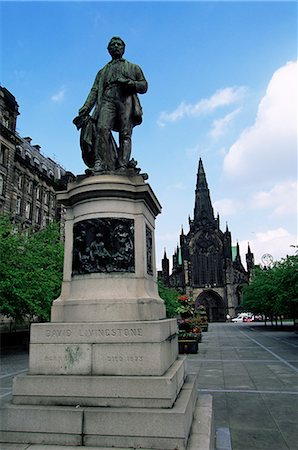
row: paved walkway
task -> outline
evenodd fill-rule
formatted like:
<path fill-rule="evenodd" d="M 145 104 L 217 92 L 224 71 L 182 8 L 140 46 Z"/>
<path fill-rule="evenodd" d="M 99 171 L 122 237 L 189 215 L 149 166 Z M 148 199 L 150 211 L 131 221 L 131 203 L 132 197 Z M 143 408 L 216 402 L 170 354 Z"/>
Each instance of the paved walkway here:
<path fill-rule="evenodd" d="M 10 349 L 1 349 L 0 374 L 0 405 L 10 400 L 11 398 L 12 381 L 15 376 L 19 374 L 27 371 L 28 365 L 28 353 L 22 349 L 14 347 Z"/>
<path fill-rule="evenodd" d="M 216 446 L 217 450 L 247 450 L 260 449 L 281 450 L 285 449 L 298 450 L 298 335 L 289 331 L 266 331 L 266 327 L 253 323 L 234 324 L 230 323 L 215 323 L 209 325 L 209 331 L 203 334 L 203 339 L 200 345 L 198 355 L 188 355 L 188 372 L 198 372 L 199 378 L 199 391 L 211 393 L 213 397 L 215 429 L 217 436 Z"/>

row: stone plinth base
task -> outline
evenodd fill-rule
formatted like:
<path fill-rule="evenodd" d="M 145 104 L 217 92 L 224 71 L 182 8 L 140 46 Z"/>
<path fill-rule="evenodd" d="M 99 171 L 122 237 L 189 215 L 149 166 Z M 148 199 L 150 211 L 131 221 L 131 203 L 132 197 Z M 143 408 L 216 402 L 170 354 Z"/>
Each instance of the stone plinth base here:
<path fill-rule="evenodd" d="M 165 409 L 161 408 L 124 408 L 80 407 L 11 405 L 2 411 L 1 424 L 3 430 L 1 440 L 5 442 L 66 445 L 104 447 L 174 450 L 175 449 L 186 450 L 194 413 L 197 401 L 196 375 L 189 375 L 186 380 L 172 408 Z"/>
<path fill-rule="evenodd" d="M 20 375 L 14 379 L 13 388 L 13 403 L 27 405 L 57 405 L 78 406 L 126 407 L 149 408 L 172 408 L 185 379 L 185 357 L 179 357 L 163 376 L 84 376 L 66 375 L 62 376 L 56 375 Z"/>
<path fill-rule="evenodd" d="M 194 416 L 190 432 L 190 434 L 186 450 L 214 450 L 214 444 L 213 422 L 212 405 L 212 396 L 208 394 L 199 394 L 194 413 Z M 84 446 L 80 444 L 76 445 L 58 445 L 30 444 L 26 443 L 24 444 L 13 442 L 15 443 L 5 443 L 4 440 L 1 444 L 1 450 L 77 450 L 81 449 L 88 450 L 108 450 L 115 449 L 115 447 L 99 446 Z M 133 450 L 131 446 L 127 447 L 117 447 L 117 450 Z M 147 448 L 142 450 L 157 450 L 150 447 L 145 447 Z M 163 450 L 165 449 L 160 447 L 159 450 Z"/>

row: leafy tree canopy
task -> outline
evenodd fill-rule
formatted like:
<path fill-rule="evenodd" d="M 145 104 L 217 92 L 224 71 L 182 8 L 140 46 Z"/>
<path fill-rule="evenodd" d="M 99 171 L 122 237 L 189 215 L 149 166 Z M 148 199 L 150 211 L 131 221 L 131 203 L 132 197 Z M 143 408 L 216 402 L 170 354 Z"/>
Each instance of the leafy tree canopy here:
<path fill-rule="evenodd" d="M 254 313 L 258 313 L 268 315 L 286 315 L 293 318 L 297 317 L 298 309 L 298 254 L 290 256 L 275 263 L 272 268 L 265 270 L 257 267 L 252 282 L 244 288 L 242 305 L 243 309 L 248 310 Z"/>
<path fill-rule="evenodd" d="M 36 233 L 15 232 L 7 216 L 1 216 L 0 221 L 0 310 L 3 315 L 13 318 L 16 322 L 20 323 L 25 319 L 36 318 L 41 321 L 49 320 L 52 301 L 59 296 L 62 278 L 63 266 L 63 244 L 60 237 L 59 225 L 55 223 L 49 225 L 44 229 Z"/>
<path fill-rule="evenodd" d="M 178 297 L 181 295 L 180 292 L 173 288 L 170 288 L 166 287 L 162 281 L 158 280 L 158 286 L 159 296 L 164 300 L 166 309 L 166 314 L 168 318 L 176 317 L 177 315 L 177 310 L 179 307 Z"/>

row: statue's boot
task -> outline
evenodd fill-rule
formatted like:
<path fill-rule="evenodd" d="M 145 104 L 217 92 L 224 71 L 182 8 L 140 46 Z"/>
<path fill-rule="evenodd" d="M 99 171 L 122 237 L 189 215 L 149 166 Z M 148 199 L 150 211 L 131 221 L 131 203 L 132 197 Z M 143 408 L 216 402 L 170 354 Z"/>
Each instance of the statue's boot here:
<path fill-rule="evenodd" d="M 128 166 L 129 161 L 131 153 L 131 138 L 130 136 L 126 136 L 122 139 L 121 139 L 119 151 L 118 156 L 118 167 L 121 168 L 127 168 Z"/>

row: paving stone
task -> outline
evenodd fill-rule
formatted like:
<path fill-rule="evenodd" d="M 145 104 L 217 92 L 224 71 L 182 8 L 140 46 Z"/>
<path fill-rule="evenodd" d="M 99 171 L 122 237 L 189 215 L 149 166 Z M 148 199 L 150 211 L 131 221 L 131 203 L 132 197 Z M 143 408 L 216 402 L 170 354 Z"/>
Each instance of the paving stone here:
<path fill-rule="evenodd" d="M 232 448 L 234 450 L 256 450 L 254 449 L 263 450 L 289 450 L 289 448 L 281 435 L 278 431 L 263 429 L 241 429 L 231 428 Z"/>

